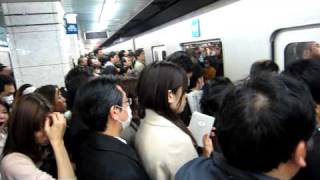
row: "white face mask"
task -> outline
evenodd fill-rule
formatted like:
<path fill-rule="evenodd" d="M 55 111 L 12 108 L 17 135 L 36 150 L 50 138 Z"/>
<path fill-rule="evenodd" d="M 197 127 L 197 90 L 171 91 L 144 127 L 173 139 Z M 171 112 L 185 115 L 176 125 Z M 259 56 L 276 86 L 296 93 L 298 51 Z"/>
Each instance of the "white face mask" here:
<path fill-rule="evenodd" d="M 11 105 L 13 103 L 14 97 L 13 95 L 8 95 L 10 96 L 5 96 L 1 98 L 1 100 L 9 105 Z"/>
<path fill-rule="evenodd" d="M 129 127 L 132 119 L 132 111 L 129 105 L 127 109 L 128 110 L 126 110 L 128 114 L 128 116 L 127 120 L 123 122 L 119 120 L 119 122 L 120 122 L 122 126 L 122 130 L 123 130 Z"/>

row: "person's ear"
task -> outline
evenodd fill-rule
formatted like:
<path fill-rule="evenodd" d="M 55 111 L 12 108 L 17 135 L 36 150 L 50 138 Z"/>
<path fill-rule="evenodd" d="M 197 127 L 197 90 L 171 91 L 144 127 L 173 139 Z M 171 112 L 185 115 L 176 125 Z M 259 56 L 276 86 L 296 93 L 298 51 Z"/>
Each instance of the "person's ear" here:
<path fill-rule="evenodd" d="M 119 115 L 120 117 L 120 112 L 119 108 L 115 107 L 117 106 L 113 106 L 110 108 L 109 115 L 111 118 L 111 119 L 116 120 L 120 118 Z"/>
<path fill-rule="evenodd" d="M 168 103 L 171 104 L 175 102 L 175 95 L 172 90 L 168 90 Z"/>
<path fill-rule="evenodd" d="M 295 151 L 293 155 L 294 162 L 300 167 L 306 167 L 306 160 L 305 160 L 307 153 L 307 146 L 306 142 L 302 141 L 300 141 L 296 147 Z"/>

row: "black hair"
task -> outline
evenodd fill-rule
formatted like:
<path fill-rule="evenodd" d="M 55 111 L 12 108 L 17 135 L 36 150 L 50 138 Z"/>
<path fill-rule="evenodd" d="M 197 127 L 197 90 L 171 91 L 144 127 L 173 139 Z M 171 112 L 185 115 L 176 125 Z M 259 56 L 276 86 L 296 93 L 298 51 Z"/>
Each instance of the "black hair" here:
<path fill-rule="evenodd" d="M 284 71 L 282 73 L 286 75 L 294 78 L 306 83 L 310 90 L 314 100 L 317 104 L 320 104 L 320 80 L 319 76 L 320 72 L 320 59 L 310 59 L 306 60 L 299 60 L 288 65 Z"/>
<path fill-rule="evenodd" d="M 174 64 L 169 62 L 162 61 L 160 62 L 155 62 L 147 66 L 142 70 L 138 83 L 137 89 L 141 112 L 140 117 L 144 118 L 146 108 L 151 109 L 160 115 L 163 116 L 169 120 L 190 136 L 193 141 L 195 141 L 190 132 L 184 124 L 179 118 L 178 114 L 173 111 L 170 107 L 168 100 L 168 91 L 172 90 L 173 93 L 177 93 L 178 89 L 182 87 L 182 93 L 179 105 L 181 105 L 182 99 L 187 90 L 187 76 L 185 71 L 180 67 Z"/>
<path fill-rule="evenodd" d="M 0 75 L 0 92 L 3 92 L 5 87 L 5 85 L 11 85 L 15 86 L 15 82 L 13 78 L 10 76 L 4 75 Z"/>
<path fill-rule="evenodd" d="M 134 54 L 134 55 L 136 58 L 140 56 L 144 51 L 141 47 L 140 49 L 137 49 Z"/>
<path fill-rule="evenodd" d="M 250 76 L 256 76 L 262 73 L 264 73 L 268 72 L 273 73 L 273 72 L 277 73 L 279 72 L 279 68 L 277 64 L 274 61 L 270 60 L 264 60 L 262 61 L 258 61 L 252 64 L 250 71 Z"/>
<path fill-rule="evenodd" d="M 190 54 L 189 56 L 186 52 L 182 51 L 177 51 L 175 52 L 168 57 L 167 58 L 166 60 L 175 64 L 176 64 L 181 67 L 187 72 L 185 73 L 191 73 L 193 68 L 192 60 L 191 59 Z"/>
<path fill-rule="evenodd" d="M 72 121 L 76 120 L 77 121 L 81 121 L 92 131 L 103 132 L 107 128 L 107 124 L 108 116 L 111 107 L 115 105 L 122 106 L 123 96 L 122 92 L 118 88 L 117 81 L 114 77 L 108 76 L 110 77 L 100 77 L 92 80 L 87 83 L 81 87 L 79 89 L 76 96 L 74 106 L 72 112 Z"/>
<path fill-rule="evenodd" d="M 308 89 L 304 84 L 287 77 L 268 73 L 260 76 L 249 78 L 236 86 L 229 91 L 222 102 L 216 121 L 216 134 L 223 153 L 228 163 L 234 167 L 247 171 L 258 173 L 263 173 L 268 172 L 291 159 L 296 147 L 300 141 L 308 141 L 315 129 L 315 105 Z"/>
<path fill-rule="evenodd" d="M 0 72 L 4 70 L 3 69 L 7 67 L 7 66 L 1 63 L 0 64 Z"/>
<path fill-rule="evenodd" d="M 229 89 L 233 87 L 233 85 L 229 78 L 225 77 L 217 77 L 213 79 L 208 81 L 206 85 L 204 86 L 202 98 L 201 97 L 200 103 L 201 109 L 203 113 L 212 116 L 216 116 L 223 98 L 226 93 L 227 93 Z"/>
<path fill-rule="evenodd" d="M 108 54 L 109 60 L 112 58 L 115 58 L 113 57 L 117 55 L 117 53 L 113 51 Z"/>
<path fill-rule="evenodd" d="M 76 93 L 79 87 L 89 81 L 93 76 L 93 72 L 91 68 L 90 67 L 86 67 L 78 66 L 69 71 L 65 78 L 65 86 L 67 90 L 66 98 L 66 102 L 68 109 L 72 109 Z"/>
<path fill-rule="evenodd" d="M 202 65 L 199 64 L 195 65 L 192 72 L 193 72 L 191 78 L 190 76 L 190 80 L 189 89 L 190 89 L 194 88 L 197 84 L 198 79 L 204 76 L 204 69 L 200 66 Z"/>
<path fill-rule="evenodd" d="M 121 50 L 118 54 L 120 60 L 122 60 L 124 56 L 125 50 Z"/>

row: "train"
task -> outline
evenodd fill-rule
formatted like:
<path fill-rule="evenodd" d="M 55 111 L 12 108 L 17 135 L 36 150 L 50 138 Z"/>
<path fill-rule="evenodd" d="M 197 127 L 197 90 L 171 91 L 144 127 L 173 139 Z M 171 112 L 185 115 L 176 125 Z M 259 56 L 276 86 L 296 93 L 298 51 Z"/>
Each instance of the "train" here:
<path fill-rule="evenodd" d="M 292 51 L 292 44 L 296 45 L 303 42 L 320 42 L 320 0 L 306 0 L 302 1 L 294 0 L 221 0 L 157 27 L 132 37 L 123 37 L 111 45 L 102 49 L 105 52 L 144 48 L 146 59 L 146 63 L 165 59 L 167 55 L 180 50 L 191 50 L 196 48 L 207 49 L 219 49 L 222 57 L 224 76 L 228 77 L 233 81 L 239 80 L 245 78 L 249 73 L 250 67 L 252 63 L 258 60 L 270 59 L 277 63 L 281 71 L 287 63 L 286 54 Z"/>

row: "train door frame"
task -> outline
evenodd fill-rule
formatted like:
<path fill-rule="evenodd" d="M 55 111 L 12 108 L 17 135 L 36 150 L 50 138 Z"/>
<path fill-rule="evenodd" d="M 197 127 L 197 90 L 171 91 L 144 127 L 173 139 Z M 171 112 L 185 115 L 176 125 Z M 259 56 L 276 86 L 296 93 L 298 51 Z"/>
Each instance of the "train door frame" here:
<path fill-rule="evenodd" d="M 289 45 L 293 43 L 308 42 L 316 41 L 316 42 L 320 43 L 320 25 L 319 23 L 317 24 L 312 24 L 285 28 L 279 29 L 273 32 L 270 39 L 271 43 L 271 56 L 274 62 L 276 62 L 281 70 L 284 70 L 286 64 L 285 53 L 288 46 Z"/>

